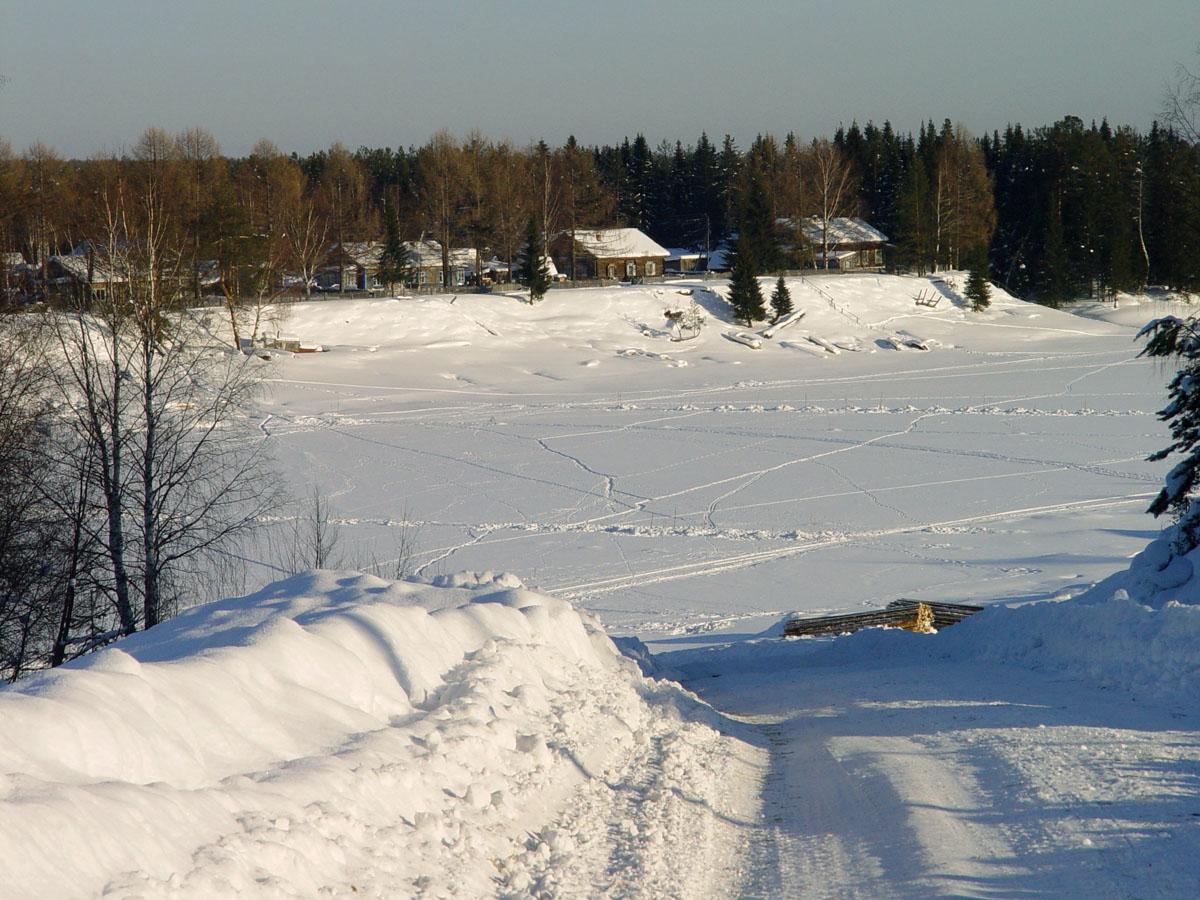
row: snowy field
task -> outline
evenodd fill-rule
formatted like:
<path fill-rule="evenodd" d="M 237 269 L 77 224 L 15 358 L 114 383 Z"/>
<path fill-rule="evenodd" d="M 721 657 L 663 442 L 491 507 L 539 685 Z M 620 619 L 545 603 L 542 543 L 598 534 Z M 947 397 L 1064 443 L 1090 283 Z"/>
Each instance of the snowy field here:
<path fill-rule="evenodd" d="M 297 308 L 285 328 L 331 352 L 295 358 L 282 368 L 264 428 L 274 439 L 285 471 L 302 472 L 330 496 L 350 563 L 389 560 L 401 533 L 417 533 L 417 575 L 493 569 L 518 572 L 526 582 L 598 613 L 608 629 L 661 642 L 714 631 L 755 634 L 791 610 L 843 611 L 876 606 L 900 596 L 985 603 L 1066 597 L 1115 570 L 1158 529 L 1142 511 L 1160 485 L 1164 467 L 1143 461 L 1168 435 L 1152 413 L 1165 404 L 1164 373 L 1137 356 L 1133 334 L 1156 309 L 1107 309 L 1108 321 L 1070 315 L 1001 297 L 981 316 L 948 297 L 931 310 L 913 301 L 930 281 L 870 275 L 795 280 L 792 299 L 805 316 L 756 351 L 727 339 L 727 306 L 702 284 L 555 292 L 534 309 L 503 296 L 312 304 Z M 697 340 L 672 343 L 662 310 L 694 300 L 708 308 L 709 322 Z M 918 338 L 931 350 L 893 350 L 888 338 Z M 832 354 L 806 339 L 811 336 L 853 348 Z"/>
<path fill-rule="evenodd" d="M 340 528 L 343 568 L 413 572 L 407 583 L 330 570 L 285 578 L 264 549 L 244 598 L 209 604 L 81 662 L 0 691 L 0 897 L 913 898 L 1194 898 L 1200 895 L 1200 757 L 1195 696 L 1200 687 L 1200 587 L 1188 559 L 1167 565 L 1159 524 L 1143 513 L 1167 466 L 1143 461 L 1168 438 L 1156 417 L 1169 373 L 1137 357 L 1136 329 L 1176 307 L 1143 299 L 1061 313 L 999 295 L 985 314 L 967 312 L 955 281 L 866 275 L 793 279 L 792 300 L 805 314 L 754 349 L 734 339 L 721 282 L 553 291 L 537 307 L 503 295 L 297 303 L 279 329 L 330 351 L 280 359 L 258 423 L 298 495 L 319 486 Z M 898 597 L 977 603 L 991 608 L 934 637 L 874 631 L 841 638 L 777 639 L 787 614 L 877 608 Z M 698 301 L 709 317 L 699 338 L 675 343 L 664 311 Z M 934 309 L 914 304 L 921 292 L 943 295 Z"/>

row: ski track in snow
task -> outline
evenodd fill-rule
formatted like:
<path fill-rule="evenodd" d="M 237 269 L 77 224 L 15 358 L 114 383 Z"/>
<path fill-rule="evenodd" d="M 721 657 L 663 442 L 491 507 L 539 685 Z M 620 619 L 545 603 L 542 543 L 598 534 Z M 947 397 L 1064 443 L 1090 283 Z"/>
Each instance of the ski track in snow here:
<path fill-rule="evenodd" d="M 793 439 L 830 446 L 824 451 L 795 455 L 773 465 L 746 467 L 715 479 L 694 479 L 672 490 L 649 493 L 623 488 L 633 474 L 642 482 L 652 479 L 656 466 L 644 464 L 637 472 L 620 475 L 595 464 L 587 455 L 598 439 L 644 431 L 744 439 L 735 451 L 757 461 L 765 455 L 746 452 L 793 436 L 695 421 L 704 411 L 694 404 L 704 394 L 775 393 L 803 387 L 806 393 L 843 382 L 838 377 L 749 381 L 721 388 L 647 392 L 633 403 L 616 397 L 562 398 L 547 404 L 541 394 L 493 395 L 484 404 L 389 411 L 292 419 L 273 414 L 271 434 L 280 436 L 321 429 L 405 454 L 415 454 L 529 485 L 535 492 L 558 491 L 576 499 L 553 516 L 525 513 L 501 495 L 485 490 L 484 495 L 522 515 L 514 522 L 422 522 L 463 530 L 462 541 L 424 549 L 418 572 L 436 572 L 464 549 L 558 533 L 670 536 L 695 542 L 699 557 L 651 568 L 629 558 L 618 540 L 611 545 L 620 574 L 582 581 L 547 577 L 542 586 L 577 600 L 703 575 L 734 571 L 788 556 L 852 542 L 868 542 L 917 531 L 1023 518 L 1042 513 L 1141 501 L 1151 495 L 1140 491 L 1093 501 L 1026 506 L 944 521 L 920 517 L 909 500 L 932 487 L 1067 471 L 1134 483 L 1154 483 L 1153 474 L 1115 469 L 1112 462 L 1141 462 L 1139 457 L 1084 462 L 905 440 L 921 431 L 923 423 L 979 415 L 1027 418 L 1042 415 L 1132 415 L 1127 411 L 1047 411 L 1028 408 L 1028 404 L 1072 396 L 1087 379 L 1130 362 L 1128 350 L 1097 364 L 1096 354 L 1055 353 L 984 364 L 1010 374 L 1014 366 L 1034 368 L 1042 375 L 1074 373 L 1054 390 L 988 398 L 955 408 L 900 406 L 784 406 L 773 407 L 775 414 L 902 415 L 905 425 L 866 437 L 805 431 Z M 489 432 L 529 445 L 533 454 L 562 460 L 588 477 L 584 481 L 552 476 L 553 465 L 505 466 L 400 442 L 371 435 L 366 430 L 399 417 L 421 424 Z M 899 519 L 897 527 L 853 530 L 815 536 L 798 529 L 736 529 L 722 525 L 721 514 L 859 496 Z M 1020 473 L 1001 471 L 968 478 L 927 479 L 873 486 L 833 463 L 837 456 L 870 448 L 984 461 L 1022 468 Z M 798 493 L 775 500 L 737 501 L 758 484 L 807 464 L 822 466 L 850 487 L 845 492 Z M 648 414 L 610 426 L 591 424 L 555 433 L 528 434 L 516 424 L 573 411 L 634 413 L 644 409 Z M 948 365 L 889 373 L 888 380 L 908 381 L 979 374 L 980 366 Z M 705 497 L 694 509 L 684 509 L 684 527 L 645 526 L 638 519 L 648 514 L 678 518 L 678 501 Z M 772 541 L 773 546 L 750 552 L 729 552 L 710 542 L 715 539 Z M 727 456 L 733 448 L 720 446 L 697 455 L 690 463 Z M 355 383 L 303 383 L 326 391 L 357 390 Z M 741 411 L 763 413 L 769 408 L 755 402 Z M 477 396 L 483 392 L 447 389 L 444 393 Z M 862 391 L 871 377 L 854 379 Z M 571 440 L 581 444 L 579 451 L 565 446 Z M 707 411 L 726 412 L 725 404 Z M 883 494 L 906 501 L 889 502 Z M 597 503 L 605 509 L 586 512 Z M 383 393 L 366 401 L 387 399 Z"/>

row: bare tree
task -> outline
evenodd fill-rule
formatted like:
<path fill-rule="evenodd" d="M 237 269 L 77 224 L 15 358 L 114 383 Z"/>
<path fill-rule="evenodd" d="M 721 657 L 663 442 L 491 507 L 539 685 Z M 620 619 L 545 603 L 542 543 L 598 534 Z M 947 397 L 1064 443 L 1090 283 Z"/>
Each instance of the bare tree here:
<path fill-rule="evenodd" d="M 1181 63 L 1177 66 L 1174 77 L 1167 87 L 1162 110 L 1163 118 L 1175 128 L 1177 132 L 1193 145 L 1200 144 L 1200 72 Z M 1200 60 L 1200 46 L 1195 53 Z"/>
<path fill-rule="evenodd" d="M 935 237 L 934 258 L 947 264 L 952 268 L 961 268 L 966 256 L 989 243 L 996 224 L 993 184 L 987 169 L 982 150 L 964 126 L 959 124 L 952 135 L 945 135 L 938 153 L 935 180 Z"/>
<path fill-rule="evenodd" d="M 126 633 L 158 623 L 175 608 L 182 580 L 195 573 L 204 557 L 226 546 L 255 524 L 260 513 L 273 502 L 273 481 L 266 469 L 261 435 L 247 428 L 246 408 L 261 383 L 262 361 L 213 347 L 201 320 L 179 309 L 185 282 L 180 264 L 184 256 L 165 206 L 158 155 L 152 139 L 141 151 L 137 182 L 113 184 L 107 200 L 109 265 L 123 276 L 108 295 L 94 303 L 91 315 L 57 315 L 53 320 L 58 346 L 59 391 L 68 413 L 64 426 L 87 455 L 63 461 L 87 472 L 94 483 L 105 526 L 97 535 L 105 546 L 121 630 Z M 140 594 L 140 610 L 134 606 L 134 593 Z"/>
<path fill-rule="evenodd" d="M 303 174 L 294 164 L 280 179 L 280 213 L 288 262 L 300 273 L 305 297 L 311 296 L 311 286 L 317 271 L 328 256 L 328 220 L 320 215 L 306 186 Z"/>
<path fill-rule="evenodd" d="M 196 127 L 180 133 L 176 139 L 183 186 L 181 201 L 181 224 L 186 236 L 186 248 L 190 257 L 191 292 L 194 299 L 199 300 L 202 290 L 202 251 L 206 218 L 215 188 L 227 179 L 226 165 L 216 138 L 203 129 Z"/>
<path fill-rule="evenodd" d="M 313 485 L 306 497 L 292 501 L 293 514 L 282 534 L 276 533 L 268 551 L 274 567 L 290 575 L 314 568 L 340 568 L 343 564 L 340 530 L 336 522 L 331 519 L 332 507 L 328 497 L 320 485 Z"/>
<path fill-rule="evenodd" d="M 52 640 L 54 626 L 53 615 L 45 601 L 42 564 L 45 559 L 49 535 L 40 518 L 36 481 L 29 475 L 36 470 L 37 447 L 44 407 L 43 372 L 30 349 L 29 335 L 15 316 L 0 320 L 0 677 L 13 681 L 35 662 Z"/>
<path fill-rule="evenodd" d="M 452 285 L 450 254 L 453 244 L 460 235 L 465 225 L 464 207 L 467 199 L 462 148 L 450 132 L 444 130 L 439 132 L 419 151 L 417 168 L 422 212 L 431 226 L 433 237 L 441 246 L 443 280 L 444 288 Z"/>
<path fill-rule="evenodd" d="M 837 145 L 827 139 L 813 139 L 808 151 L 805 169 L 810 189 L 806 192 L 811 208 L 820 220 L 822 257 L 828 266 L 830 226 L 833 219 L 855 214 L 858 204 L 858 182 L 851 163 Z"/>
<path fill-rule="evenodd" d="M 339 266 L 339 292 L 345 292 L 347 252 L 344 247 L 348 241 L 361 239 L 365 230 L 372 230 L 367 221 L 366 186 L 361 165 L 340 142 L 335 142 L 327 153 L 323 170 L 317 186 L 316 196 L 318 209 L 327 223 L 329 234 L 335 245 L 335 259 Z"/>
<path fill-rule="evenodd" d="M 509 267 L 510 277 L 514 263 L 519 253 L 522 238 L 529 213 L 527 183 L 529 175 L 528 158 L 510 144 L 505 143 L 493 146 L 487 173 L 488 177 L 487 186 L 488 208 L 491 218 L 490 229 L 502 257 Z"/>
<path fill-rule="evenodd" d="M 59 252 L 59 245 L 67 235 L 73 176 L 65 161 L 51 148 L 38 140 L 22 154 L 17 169 L 17 182 L 16 203 L 13 215 L 26 260 L 44 271 L 48 257 Z"/>

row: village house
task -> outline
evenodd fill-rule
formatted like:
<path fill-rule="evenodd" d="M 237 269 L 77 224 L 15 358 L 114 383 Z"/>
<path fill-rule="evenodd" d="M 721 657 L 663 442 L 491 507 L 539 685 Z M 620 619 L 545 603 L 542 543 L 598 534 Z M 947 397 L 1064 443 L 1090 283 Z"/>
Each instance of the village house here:
<path fill-rule="evenodd" d="M 600 279 L 629 281 L 637 279 L 660 278 L 664 272 L 668 251 L 639 230 L 632 228 L 618 228 L 600 229 L 576 229 L 573 244 L 571 232 L 560 232 L 549 243 L 548 254 L 556 266 L 568 279 L 572 278 L 572 263 L 574 263 L 574 280 Z"/>
<path fill-rule="evenodd" d="M 809 216 L 802 221 L 801 230 L 806 247 L 816 268 L 845 270 L 882 269 L 884 262 L 884 252 L 888 242 L 887 236 L 860 218 L 840 217 L 830 219 L 828 229 L 828 257 L 825 252 L 826 229 L 820 216 Z M 782 224 L 795 228 L 794 220 L 784 220 Z"/>
<path fill-rule="evenodd" d="M 45 287 L 48 294 L 66 298 L 78 304 L 86 304 L 92 300 L 106 300 L 113 287 L 126 281 L 125 272 L 105 255 L 97 253 L 73 253 L 71 254 L 50 256 L 46 261 L 45 272 Z"/>
<path fill-rule="evenodd" d="M 408 285 L 414 287 L 444 286 L 455 287 L 466 285 L 475 268 L 475 252 L 468 248 L 451 248 L 449 252 L 450 274 L 450 285 L 444 285 L 445 275 L 443 268 L 442 247 L 439 242 L 432 240 L 422 240 L 403 243 L 408 253 L 408 262 L 414 274 Z"/>
<path fill-rule="evenodd" d="M 363 242 L 345 242 L 340 245 L 335 244 L 330 247 L 326 261 L 315 273 L 314 280 L 318 291 L 364 291 L 379 287 L 378 274 L 382 252 L 382 245 L 373 241 Z"/>

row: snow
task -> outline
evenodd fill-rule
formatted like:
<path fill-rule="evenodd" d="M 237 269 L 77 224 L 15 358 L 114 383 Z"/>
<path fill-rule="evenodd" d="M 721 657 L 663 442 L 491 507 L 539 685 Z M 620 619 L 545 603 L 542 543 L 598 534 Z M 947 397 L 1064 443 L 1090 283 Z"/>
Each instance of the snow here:
<path fill-rule="evenodd" d="M 0 810 L 0 839 L 10 896 L 395 896 L 394 891 L 483 896 L 592 877 L 610 864 L 583 847 L 613 814 L 633 815 L 621 791 L 638 791 L 637 822 L 620 842 L 623 864 L 669 886 L 687 884 L 702 894 L 713 874 L 666 871 L 656 847 L 677 840 L 708 850 L 719 864 L 725 808 L 694 809 L 687 797 L 720 798 L 738 765 L 730 743 L 703 721 L 714 717 L 675 686 L 647 682 L 590 620 L 564 601 L 530 591 L 513 575 L 457 576 L 442 585 L 389 582 L 355 573 L 311 572 L 272 585 L 253 596 L 197 607 L 160 627 L 63 669 L 35 676 L 0 694 L 0 770 L 7 773 Z M 564 830 L 547 822 L 571 792 L 581 793 L 594 812 L 580 824 L 567 814 Z M 629 764 L 648 757 L 659 759 L 659 777 L 642 784 L 649 767 Z"/>
<path fill-rule="evenodd" d="M 292 304 L 285 330 L 330 352 L 281 358 L 258 421 L 297 493 L 319 484 L 334 508 L 349 568 L 387 567 L 415 534 L 409 581 L 338 570 L 283 577 L 265 546 L 251 575 L 260 591 L 202 606 L 79 662 L 0 690 L 0 897 L 904 897 L 1195 897 L 1200 879 L 1197 712 L 1200 594 L 1196 556 L 1174 557 L 1169 532 L 1143 513 L 1170 466 L 1144 459 L 1169 441 L 1158 419 L 1170 373 L 1139 356 L 1135 334 L 1150 318 L 1189 311 L 1179 297 L 1126 297 L 1065 312 L 1025 304 L 995 289 L 990 309 L 974 314 L 956 289 L 965 279 L 837 274 L 788 280 L 804 329 L 750 348 L 722 337 L 734 329 L 720 280 L 551 292 L 535 306 L 516 293 Z M 932 637 L 876 630 L 835 638 L 780 638 L 787 616 L 875 609 L 898 597 L 977 603 L 984 611 Z M 696 299 L 709 319 L 697 339 L 674 343 L 664 312 Z M 944 296 L 935 310 L 913 303 L 923 289 Z M 892 349 L 915 339 L 930 352 Z"/>

